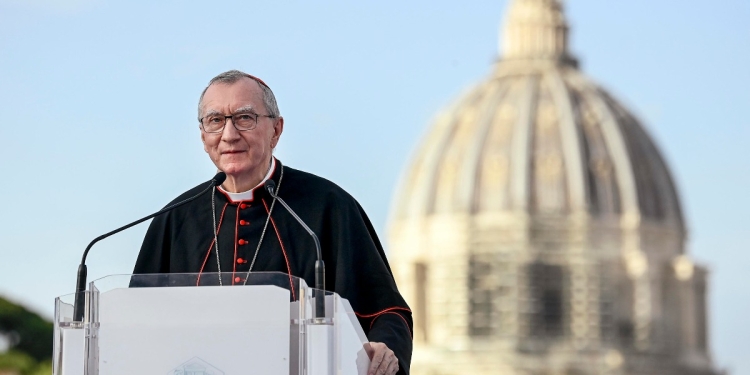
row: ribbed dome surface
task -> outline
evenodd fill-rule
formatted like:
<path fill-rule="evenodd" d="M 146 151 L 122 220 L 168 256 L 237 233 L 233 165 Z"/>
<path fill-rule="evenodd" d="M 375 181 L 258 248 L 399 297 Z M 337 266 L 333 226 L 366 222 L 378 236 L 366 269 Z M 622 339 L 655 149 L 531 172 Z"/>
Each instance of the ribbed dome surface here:
<path fill-rule="evenodd" d="M 640 122 L 609 94 L 585 76 L 567 49 L 568 29 L 560 0 L 512 0 L 504 24 L 501 57 L 489 76 L 436 117 L 405 173 L 393 205 L 389 225 L 389 261 L 400 290 L 412 309 L 414 320 L 414 349 L 411 368 L 414 375 L 456 374 L 713 375 L 706 318 L 707 269 L 692 261 L 685 251 L 685 230 L 679 202 L 670 173 L 660 153 Z"/>
<path fill-rule="evenodd" d="M 559 12 L 559 3 L 548 0 L 518 0 L 511 8 L 504 33 L 512 42 L 506 43 L 505 55 L 488 79 L 469 92 L 436 119 L 405 175 L 400 196 L 396 197 L 394 219 L 452 213 L 479 213 L 497 211 L 527 212 L 531 215 L 572 215 L 585 214 L 595 217 L 618 215 L 635 224 L 643 218 L 683 228 L 679 201 L 668 169 L 650 137 L 636 118 L 609 94 L 583 75 L 567 52 L 567 27 Z"/>

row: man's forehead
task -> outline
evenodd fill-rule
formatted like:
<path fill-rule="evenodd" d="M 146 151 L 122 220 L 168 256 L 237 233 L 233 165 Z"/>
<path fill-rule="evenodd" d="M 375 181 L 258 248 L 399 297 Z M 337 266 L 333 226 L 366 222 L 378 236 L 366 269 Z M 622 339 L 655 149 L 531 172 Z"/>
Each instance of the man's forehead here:
<path fill-rule="evenodd" d="M 251 105 L 244 105 L 240 107 L 231 110 L 232 114 L 234 114 L 246 112 L 257 113 L 258 109 L 254 105 L 250 104 Z M 221 110 L 216 108 L 204 108 L 204 116 L 208 116 L 217 114 L 222 115 L 225 113 Z"/>
<path fill-rule="evenodd" d="M 263 93 L 258 83 L 249 78 L 242 78 L 241 80 L 231 83 L 217 82 L 213 84 L 207 89 L 203 99 L 203 106 L 207 109 L 212 106 L 241 105 L 242 107 L 249 106 L 260 106 L 262 102 Z"/>

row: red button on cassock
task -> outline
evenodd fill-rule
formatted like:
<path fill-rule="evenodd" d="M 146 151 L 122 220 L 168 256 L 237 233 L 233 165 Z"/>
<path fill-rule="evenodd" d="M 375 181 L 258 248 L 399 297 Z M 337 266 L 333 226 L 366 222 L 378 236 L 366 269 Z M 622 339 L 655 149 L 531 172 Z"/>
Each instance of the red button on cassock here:
<path fill-rule="evenodd" d="M 243 225 L 247 225 L 249 224 L 248 222 L 244 220 L 240 220 L 239 223 L 239 224 L 245 226 Z"/>
<path fill-rule="evenodd" d="M 244 262 L 243 258 L 238 258 L 237 261 L 238 264 L 243 264 Z"/>
<path fill-rule="evenodd" d="M 234 281 L 237 283 L 239 283 L 241 280 L 241 278 L 239 277 L 235 277 Z"/>
<path fill-rule="evenodd" d="M 240 208 L 243 209 L 247 208 L 247 205 L 243 203 L 241 205 L 240 203 Z"/>
<path fill-rule="evenodd" d="M 248 242 L 243 239 L 241 239 L 238 241 L 239 245 L 244 245 Z"/>

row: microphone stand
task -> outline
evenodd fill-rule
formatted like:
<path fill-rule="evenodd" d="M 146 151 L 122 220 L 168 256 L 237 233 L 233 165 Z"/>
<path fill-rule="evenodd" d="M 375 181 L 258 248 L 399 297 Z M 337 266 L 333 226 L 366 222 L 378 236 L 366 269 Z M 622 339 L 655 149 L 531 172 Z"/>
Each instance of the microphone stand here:
<path fill-rule="evenodd" d="M 315 299 L 315 318 L 321 319 L 325 318 L 325 266 L 322 257 L 321 249 L 318 237 L 316 235 L 285 201 L 277 195 L 274 192 L 276 186 L 274 181 L 269 179 L 264 185 L 265 189 L 270 193 L 272 197 L 279 201 L 279 202 L 296 220 L 310 235 L 313 239 L 315 244 L 317 255 L 317 259 L 315 265 L 315 287 L 317 295 Z"/>
<path fill-rule="evenodd" d="M 91 241 L 84 251 L 81 262 L 78 268 L 76 286 L 74 308 L 74 321 L 82 322 L 84 315 L 84 294 L 87 275 L 87 268 L 85 263 L 88 253 L 94 244 L 108 237 L 145 221 L 159 215 L 190 202 L 196 199 L 212 188 L 221 184 L 226 178 L 225 172 L 219 172 L 210 180 L 210 184 L 203 190 L 197 194 L 189 198 L 170 206 L 164 208 L 152 214 L 121 227 L 100 236 Z"/>

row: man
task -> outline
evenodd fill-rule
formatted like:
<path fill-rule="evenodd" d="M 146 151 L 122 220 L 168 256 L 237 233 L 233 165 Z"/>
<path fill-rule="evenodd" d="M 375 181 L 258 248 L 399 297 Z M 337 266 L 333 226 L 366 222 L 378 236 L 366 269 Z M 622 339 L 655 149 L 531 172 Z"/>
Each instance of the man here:
<path fill-rule="evenodd" d="M 314 285 L 314 266 L 316 255 L 313 241 L 289 213 L 275 205 L 274 198 L 262 187 L 269 178 L 275 182 L 277 195 L 286 201 L 319 237 L 326 268 L 326 287 L 348 299 L 370 341 L 367 351 L 372 360 L 368 374 L 408 374 L 412 348 L 412 320 L 409 308 L 398 292 L 381 245 L 368 218 L 355 199 L 333 183 L 322 178 L 284 166 L 271 153 L 278 143 L 284 127 L 273 93 L 262 80 L 232 69 L 213 78 L 201 95 L 198 108 L 201 137 L 205 150 L 216 167 L 227 174 L 225 182 L 213 192 L 157 218 L 150 224 L 133 273 L 190 273 L 233 272 L 231 284 L 242 284 L 247 271 L 278 271 L 302 278 L 310 285 Z M 201 184 L 172 201 L 177 202 L 195 194 L 208 185 Z"/>

